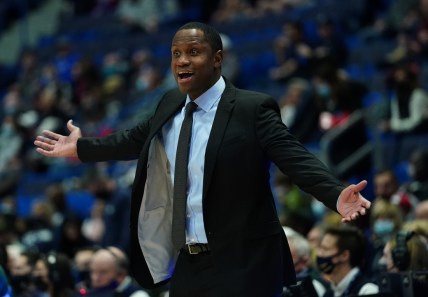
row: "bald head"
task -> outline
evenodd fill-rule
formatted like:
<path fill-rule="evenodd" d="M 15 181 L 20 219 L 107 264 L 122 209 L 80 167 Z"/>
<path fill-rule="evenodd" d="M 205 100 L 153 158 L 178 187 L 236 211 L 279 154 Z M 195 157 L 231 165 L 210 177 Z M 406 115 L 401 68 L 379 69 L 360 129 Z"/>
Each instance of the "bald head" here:
<path fill-rule="evenodd" d="M 126 255 L 119 249 L 115 247 L 107 247 L 109 248 L 99 250 L 95 252 L 91 260 L 90 266 L 91 282 L 92 287 L 97 288 L 101 288 L 109 285 L 113 282 L 122 282 L 124 278 L 128 275 L 128 263 Z"/>

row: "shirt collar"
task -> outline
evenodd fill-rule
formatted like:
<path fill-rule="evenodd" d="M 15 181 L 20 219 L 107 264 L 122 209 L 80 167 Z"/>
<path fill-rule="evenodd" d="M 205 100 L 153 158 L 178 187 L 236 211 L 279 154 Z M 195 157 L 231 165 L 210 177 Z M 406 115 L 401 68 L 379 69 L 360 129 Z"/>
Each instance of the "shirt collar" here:
<path fill-rule="evenodd" d="M 346 276 L 336 285 L 333 283 L 332 282 L 331 286 L 335 294 L 335 296 L 339 296 L 343 294 L 360 271 L 358 267 L 354 267 L 354 268 L 350 270 Z"/>
<path fill-rule="evenodd" d="M 207 91 L 193 101 L 199 106 L 197 107 L 199 107 L 206 112 L 207 112 L 213 107 L 217 104 L 225 88 L 225 82 L 222 76 L 220 79 L 210 88 Z M 187 95 L 186 102 L 186 104 L 191 101 L 189 95 Z"/>

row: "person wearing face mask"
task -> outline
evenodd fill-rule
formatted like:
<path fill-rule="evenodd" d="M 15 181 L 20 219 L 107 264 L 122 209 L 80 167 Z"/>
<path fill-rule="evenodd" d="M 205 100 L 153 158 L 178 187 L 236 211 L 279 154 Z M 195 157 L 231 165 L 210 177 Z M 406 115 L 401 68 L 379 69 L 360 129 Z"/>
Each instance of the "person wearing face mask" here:
<path fill-rule="evenodd" d="M 72 273 L 70 259 L 64 254 L 59 254 L 51 252 L 38 259 L 31 276 L 30 286 L 33 291 L 32 297 L 70 297 L 74 296 L 74 281 Z"/>
<path fill-rule="evenodd" d="M 84 247 L 79 249 L 76 253 L 73 258 L 73 264 L 76 282 L 75 289 L 80 292 L 82 291 L 87 291 L 90 287 L 90 263 L 93 256 L 96 251 L 96 247 L 87 246 L 89 247 Z"/>
<path fill-rule="evenodd" d="M 366 254 L 366 241 L 362 233 L 358 228 L 348 225 L 340 225 L 336 226 L 330 226 L 326 227 L 321 243 L 317 250 L 317 265 L 320 271 L 326 278 L 330 280 L 331 290 L 326 293 L 323 297 L 332 297 L 375 294 L 379 292 L 378 286 L 367 278 L 362 271 L 363 264 Z"/>
<path fill-rule="evenodd" d="M 379 264 L 386 268 L 388 279 L 386 282 L 381 275 L 382 292 L 393 292 L 399 296 L 409 296 L 404 292 L 408 292 L 410 288 L 413 297 L 425 297 L 428 290 L 428 283 L 426 279 L 426 272 L 428 268 L 428 247 L 427 226 L 425 221 L 413 221 L 408 223 L 392 238 L 387 243 L 384 248 L 382 257 L 379 260 Z M 404 280 L 409 281 L 409 275 L 410 277 L 411 286 L 406 285 Z"/>
<path fill-rule="evenodd" d="M 14 297 L 28 297 L 32 296 L 32 289 L 30 285 L 31 279 L 31 273 L 33 270 L 36 263 L 40 256 L 38 252 L 24 251 L 15 256 L 11 258 L 10 280 L 10 284 L 12 288 L 12 292 Z"/>
<path fill-rule="evenodd" d="M 314 269 L 311 265 L 310 256 L 311 250 L 309 242 L 303 235 L 291 228 L 283 226 L 283 228 L 287 238 L 296 274 L 297 282 L 301 284 L 301 290 L 310 296 L 316 296 L 320 297 L 324 296 L 328 282 L 323 279 L 318 270 Z M 283 297 L 293 296 L 293 292 L 288 290 L 288 288 L 284 288 Z M 313 291 L 310 287 L 313 287 Z"/>
<path fill-rule="evenodd" d="M 137 285 L 132 280 L 128 273 L 128 259 L 124 252 L 117 247 L 109 246 L 110 247 L 100 249 L 93 254 L 90 264 L 90 271 L 91 289 L 86 292 L 80 292 L 83 296 L 92 297 L 149 297 L 149 295 Z"/>
<path fill-rule="evenodd" d="M 372 272 L 378 272 L 386 270 L 383 266 L 379 265 L 379 260 L 383 253 L 384 246 L 400 229 L 404 220 L 403 213 L 398 205 L 396 205 L 389 201 L 376 198 L 373 204 L 373 208 L 370 214 L 372 234 L 370 242 L 372 246 Z"/>

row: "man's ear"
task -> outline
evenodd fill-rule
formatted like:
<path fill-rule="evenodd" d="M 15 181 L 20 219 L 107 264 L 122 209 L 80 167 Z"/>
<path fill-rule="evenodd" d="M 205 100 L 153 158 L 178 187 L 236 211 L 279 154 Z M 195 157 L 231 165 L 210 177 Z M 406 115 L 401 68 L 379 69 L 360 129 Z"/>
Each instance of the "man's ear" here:
<path fill-rule="evenodd" d="M 344 250 L 339 256 L 341 260 L 341 261 L 345 262 L 349 262 L 350 256 L 350 251 L 348 250 Z"/>
<path fill-rule="evenodd" d="M 217 68 L 221 68 L 221 66 L 223 59 L 223 52 L 222 50 L 218 50 L 215 54 L 214 56 L 215 66 Z"/>

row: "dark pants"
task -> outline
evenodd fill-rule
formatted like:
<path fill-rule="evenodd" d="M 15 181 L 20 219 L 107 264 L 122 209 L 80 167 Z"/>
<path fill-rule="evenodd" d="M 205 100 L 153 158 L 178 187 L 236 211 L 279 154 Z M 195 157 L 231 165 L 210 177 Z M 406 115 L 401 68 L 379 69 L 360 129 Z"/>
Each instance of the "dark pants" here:
<path fill-rule="evenodd" d="M 195 255 L 190 255 L 184 252 L 181 252 L 177 261 L 175 270 L 170 283 L 170 297 L 219 297 L 223 296 L 218 281 L 219 279 L 214 268 L 212 257 L 209 252 Z"/>

